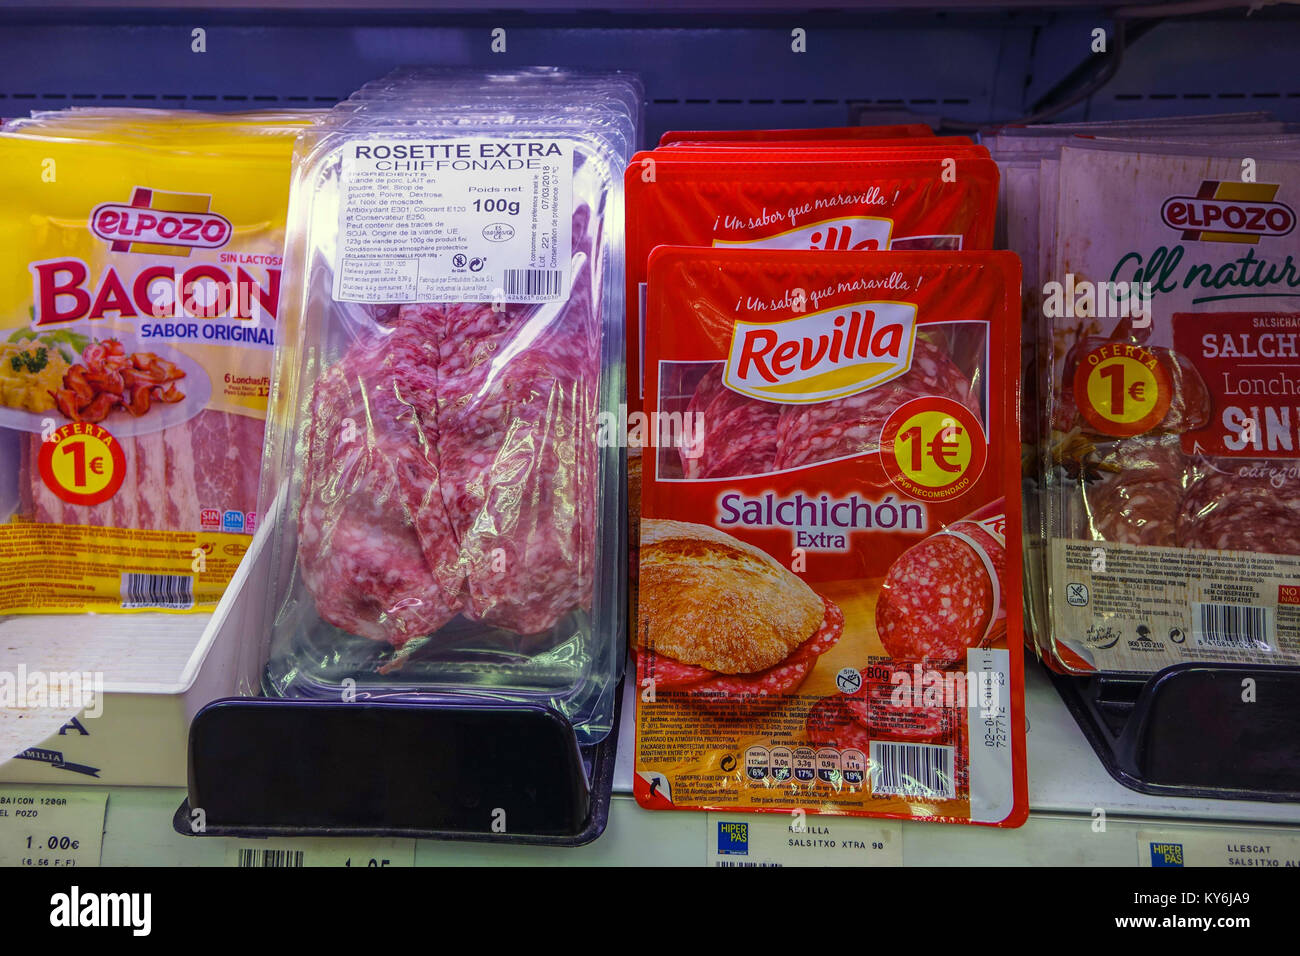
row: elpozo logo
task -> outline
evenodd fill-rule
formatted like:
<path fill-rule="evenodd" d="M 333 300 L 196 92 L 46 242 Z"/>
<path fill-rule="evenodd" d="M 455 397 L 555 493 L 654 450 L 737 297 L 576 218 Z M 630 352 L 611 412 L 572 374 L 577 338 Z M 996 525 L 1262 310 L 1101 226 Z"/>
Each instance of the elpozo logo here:
<path fill-rule="evenodd" d="M 857 394 L 905 374 L 911 366 L 915 333 L 916 306 L 910 303 L 865 301 L 774 323 L 735 323 L 724 375 L 724 384 L 733 391 L 766 401 L 790 404 L 820 402 Z"/>
<path fill-rule="evenodd" d="M 1256 244 L 1261 237 L 1282 237 L 1293 231 L 1296 224 L 1296 213 L 1289 205 L 1274 200 L 1280 185 L 1276 184 L 1215 181 L 1203 181 L 1196 196 L 1172 196 L 1162 204 L 1161 216 L 1166 226 L 1181 231 L 1183 240 Z"/>
<path fill-rule="evenodd" d="M 136 186 L 129 203 L 104 203 L 95 207 L 90 216 L 89 227 L 96 236 L 110 243 L 110 251 L 187 257 L 193 249 L 218 250 L 232 239 L 233 227 L 225 217 L 210 211 L 211 197 L 207 195 L 164 192 Z"/>
<path fill-rule="evenodd" d="M 891 239 L 893 221 L 887 218 L 858 216 L 833 219 L 785 230 L 766 237 L 733 241 L 720 239 L 713 239 L 713 246 L 721 248 L 734 247 L 799 250 L 809 249 L 818 251 L 873 250 L 888 250 Z"/>

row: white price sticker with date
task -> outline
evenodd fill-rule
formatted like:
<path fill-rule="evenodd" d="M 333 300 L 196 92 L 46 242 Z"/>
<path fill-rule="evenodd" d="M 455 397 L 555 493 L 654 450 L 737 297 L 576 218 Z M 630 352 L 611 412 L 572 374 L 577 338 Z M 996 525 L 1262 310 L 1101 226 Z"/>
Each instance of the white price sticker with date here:
<path fill-rule="evenodd" d="M 11 788 L 0 788 L 0 866 L 64 868 L 99 866 L 101 853 L 107 798 L 107 794 L 78 791 L 53 791 Z"/>

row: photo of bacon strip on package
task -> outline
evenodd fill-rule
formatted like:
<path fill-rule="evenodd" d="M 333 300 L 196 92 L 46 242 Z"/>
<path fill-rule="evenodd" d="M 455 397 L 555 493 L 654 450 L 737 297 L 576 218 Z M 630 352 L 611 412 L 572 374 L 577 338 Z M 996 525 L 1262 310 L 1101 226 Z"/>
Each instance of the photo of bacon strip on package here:
<path fill-rule="evenodd" d="M 646 808 L 820 812 L 1018 827 L 1027 814 L 1024 735 L 1018 436 L 1019 261 L 1007 252 L 810 252 L 662 247 L 650 256 L 646 409 L 652 443 L 643 456 L 639 603 L 636 635 L 637 721 L 635 795 Z"/>

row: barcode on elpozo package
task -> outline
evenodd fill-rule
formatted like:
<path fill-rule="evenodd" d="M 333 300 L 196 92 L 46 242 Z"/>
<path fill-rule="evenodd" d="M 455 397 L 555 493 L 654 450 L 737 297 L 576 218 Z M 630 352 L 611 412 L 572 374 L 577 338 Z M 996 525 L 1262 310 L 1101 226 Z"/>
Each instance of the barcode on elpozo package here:
<path fill-rule="evenodd" d="M 157 608 L 183 610 L 192 608 L 194 604 L 193 575 L 147 574 L 124 572 L 121 576 L 121 607 L 125 609 L 146 608 Z"/>

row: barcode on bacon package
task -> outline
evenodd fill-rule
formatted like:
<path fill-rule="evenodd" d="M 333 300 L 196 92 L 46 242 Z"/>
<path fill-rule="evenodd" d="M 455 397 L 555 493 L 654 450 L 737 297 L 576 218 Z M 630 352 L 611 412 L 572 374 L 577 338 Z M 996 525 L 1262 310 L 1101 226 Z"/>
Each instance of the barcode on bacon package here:
<path fill-rule="evenodd" d="M 642 458 L 636 663 L 638 688 L 635 796 L 647 808 L 822 812 L 1017 827 L 1027 816 L 1020 581 L 1020 536 L 1017 419 L 1019 264 L 1012 253 L 722 249 L 663 246 L 650 253 L 647 303 L 646 412 L 654 424 Z"/>
<path fill-rule="evenodd" d="M 121 577 L 121 608 L 126 609 L 153 608 L 188 609 L 194 606 L 193 576 L 185 575 L 123 573 Z"/>

